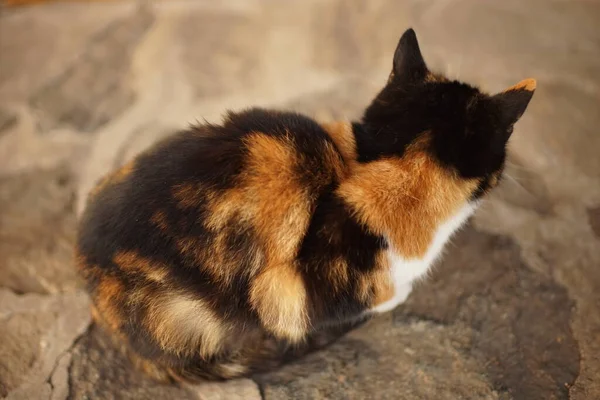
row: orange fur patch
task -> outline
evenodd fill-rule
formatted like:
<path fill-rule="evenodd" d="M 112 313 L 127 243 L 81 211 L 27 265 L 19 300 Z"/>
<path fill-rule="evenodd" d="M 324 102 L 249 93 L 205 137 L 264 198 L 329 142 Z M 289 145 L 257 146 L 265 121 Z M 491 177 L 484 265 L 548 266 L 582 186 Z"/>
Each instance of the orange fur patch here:
<path fill-rule="evenodd" d="M 499 182 L 500 174 L 501 173 L 496 173 L 490 177 L 490 179 L 489 184 L 491 188 L 493 188 L 497 186 Z"/>
<path fill-rule="evenodd" d="M 298 173 L 302 161 L 290 138 L 277 138 L 257 132 L 250 135 L 245 139 L 246 152 L 244 172 L 239 176 L 233 188 L 204 197 L 208 211 L 204 223 L 206 228 L 212 231 L 213 235 L 208 243 L 199 243 L 197 239 L 184 237 L 176 241 L 181 254 L 192 254 L 215 279 L 226 284 L 231 281 L 236 274 L 242 273 L 239 269 L 243 264 L 241 257 L 253 257 L 250 270 L 242 271 L 252 277 L 265 263 L 278 264 L 291 262 L 310 221 L 313 200 L 311 190 L 300 181 Z M 243 225 L 251 228 L 256 241 L 256 247 L 253 254 L 240 254 L 229 247 L 229 241 L 232 229 L 242 229 Z M 197 206 L 201 200 L 198 187 L 191 185 L 180 185 L 174 192 L 174 196 L 183 207 Z M 331 151 L 336 152 L 332 145 Z"/>
<path fill-rule="evenodd" d="M 409 148 L 402 158 L 388 158 L 357 166 L 351 177 L 340 185 L 338 193 L 355 211 L 358 218 L 378 234 L 387 237 L 396 251 L 400 252 L 405 258 L 419 258 L 425 254 L 438 226 L 460 207 L 477 186 L 477 180 L 461 180 L 456 173 L 441 166 L 424 151 L 420 149 L 421 144 L 417 143 Z"/>
<path fill-rule="evenodd" d="M 307 292 L 302 278 L 297 270 L 291 265 L 282 264 L 267 267 L 251 284 L 250 297 L 250 303 L 257 313 L 265 328 L 280 338 L 296 342 L 304 338 L 308 330 L 307 304 Z"/>
<path fill-rule="evenodd" d="M 123 271 L 133 271 L 141 274 L 150 280 L 157 282 L 163 282 L 167 274 L 168 267 L 161 263 L 146 258 L 133 251 L 120 251 L 114 256 L 113 260 L 119 267 Z"/>
<path fill-rule="evenodd" d="M 104 276 L 104 273 L 97 265 L 89 264 L 87 258 L 83 255 L 76 248 L 74 255 L 76 268 L 84 279 L 88 281 L 99 280 Z M 92 311 L 95 311 L 97 314 L 97 310 L 93 309 Z M 100 323 L 100 318 L 96 320 Z"/>
<path fill-rule="evenodd" d="M 169 228 L 167 219 L 166 214 L 162 211 L 157 211 L 152 215 L 151 220 L 152 223 L 157 226 L 164 232 L 168 231 Z"/>
<path fill-rule="evenodd" d="M 327 280 L 332 286 L 333 291 L 337 293 L 343 289 L 348 284 L 350 279 L 347 262 L 343 257 L 341 257 L 334 260 L 328 264 L 326 270 L 327 276 Z"/>
<path fill-rule="evenodd" d="M 76 267 L 81 273 L 85 273 L 87 268 L 88 268 L 88 263 L 86 257 L 79 252 L 79 249 L 76 248 L 74 252 L 74 259 Z"/>
<path fill-rule="evenodd" d="M 325 123 L 321 125 L 322 127 L 332 139 L 340 153 L 347 167 L 351 168 L 356 163 L 357 157 L 355 139 L 351 124 L 347 122 L 332 122 L 330 123 Z"/>
<path fill-rule="evenodd" d="M 236 187 L 228 190 L 219 196 L 215 196 L 207 201 L 207 207 L 209 211 L 205 221 L 205 226 L 210 230 L 218 231 L 222 229 L 235 217 L 240 221 L 249 222 L 256 213 L 256 204 L 248 202 L 244 207 L 245 200 L 251 201 L 251 199 L 245 189 L 239 185 Z"/>
<path fill-rule="evenodd" d="M 176 185 L 172 189 L 172 193 L 173 197 L 177 200 L 178 204 L 184 209 L 197 207 L 201 203 L 202 199 L 201 195 L 202 191 L 202 187 L 198 184 L 185 183 Z"/>
<path fill-rule="evenodd" d="M 97 312 L 101 317 L 102 321 L 114 332 L 119 332 L 123 321 L 121 309 L 123 304 L 123 298 L 125 291 L 125 286 L 121 281 L 114 277 L 108 276 L 104 276 L 96 289 L 96 293 L 95 300 Z"/>
<path fill-rule="evenodd" d="M 240 252 L 230 246 L 227 235 L 230 233 L 226 230 L 215 232 L 210 241 L 206 242 L 201 241 L 193 237 L 188 237 L 178 238 L 176 242 L 177 248 L 184 257 L 188 258 L 193 262 L 201 265 L 204 271 L 208 272 L 215 281 L 226 286 L 230 285 L 234 278 L 242 274 L 250 276 L 254 276 L 264 263 L 264 257 L 257 245 L 248 252 Z"/>
<path fill-rule="evenodd" d="M 255 132 L 246 139 L 247 153 L 244 173 L 240 176 L 236 188 L 228 190 L 224 194 L 209 201 L 209 216 L 206 222 L 208 228 L 218 230 L 222 228 L 235 216 L 237 221 L 251 224 L 255 231 L 268 259 L 275 261 L 291 261 L 308 225 L 311 214 L 312 193 L 299 180 L 297 169 L 300 165 L 297 153 L 289 139 L 280 139 Z"/>
<path fill-rule="evenodd" d="M 534 91 L 536 88 L 536 84 L 537 86 L 536 80 L 534 79 L 529 78 L 529 79 L 522 80 L 522 81 L 504 90 L 504 92 L 522 90 L 530 91 Z"/>
<path fill-rule="evenodd" d="M 236 220 L 245 223 L 250 223 L 257 237 L 259 246 L 264 253 L 264 270 L 253 281 L 251 289 L 251 301 L 265 327 L 277 335 L 298 341 L 306 332 L 306 292 L 301 278 L 291 265 L 311 217 L 312 194 L 299 180 L 297 170 L 302 161 L 288 138 L 276 138 L 259 133 L 251 134 L 245 141 L 247 149 L 246 166 L 236 188 L 228 190 L 223 196 L 217 197 L 209 202 L 210 216 L 207 220 L 207 227 L 217 230 L 223 227 L 235 216 Z M 227 252 L 226 243 L 219 244 L 217 239 L 217 245 L 223 253 Z"/>
<path fill-rule="evenodd" d="M 140 356 L 132 351 L 128 351 L 128 356 L 130 360 L 135 367 L 143 372 L 155 380 L 164 383 L 168 383 L 171 377 L 169 373 L 169 370 L 155 363 Z"/>
<path fill-rule="evenodd" d="M 308 225 L 311 214 L 310 203 L 310 194 L 306 187 L 299 183 L 297 169 L 300 161 L 291 143 L 260 134 L 250 136 L 247 140 L 248 152 L 246 173 L 243 179 L 246 187 L 246 193 L 253 201 L 256 206 L 253 224 L 263 242 L 268 258 L 274 260 L 291 261 Z"/>
<path fill-rule="evenodd" d="M 394 296 L 395 290 L 393 284 L 390 270 L 387 268 L 388 262 L 386 253 L 381 251 L 377 254 L 375 262 L 377 266 L 371 273 L 364 276 L 359 282 L 359 289 L 360 299 L 363 301 L 371 300 L 371 304 L 380 304 L 390 299 Z"/>
<path fill-rule="evenodd" d="M 434 82 L 440 83 L 449 81 L 449 79 L 444 76 L 440 74 L 432 73 L 434 72 L 429 71 L 426 76 L 425 78 L 425 82 L 432 83 L 436 83 Z"/>
<path fill-rule="evenodd" d="M 381 251 L 376 256 L 375 265 L 377 266 L 369 273 L 360 275 L 357 282 L 357 298 L 364 303 L 375 304 L 386 301 L 393 297 L 394 293 L 394 289 L 389 268 L 387 268 L 388 262 L 385 252 Z"/>

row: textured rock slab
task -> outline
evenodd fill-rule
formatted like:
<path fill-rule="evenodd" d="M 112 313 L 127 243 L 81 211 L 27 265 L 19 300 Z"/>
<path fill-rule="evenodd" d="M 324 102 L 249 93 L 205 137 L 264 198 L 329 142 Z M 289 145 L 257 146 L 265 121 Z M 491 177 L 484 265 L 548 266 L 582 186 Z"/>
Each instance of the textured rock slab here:
<path fill-rule="evenodd" d="M 0 102 L 24 102 L 42 86 L 59 75 L 83 54 L 91 42 L 95 41 L 110 24 L 126 16 L 136 8 L 134 2 L 118 2 L 109 6 L 98 4 L 73 5 L 57 4 L 16 9 L 3 8 L 0 26 L 0 50 L 2 67 L 0 69 Z"/>
<path fill-rule="evenodd" d="M 14 126 L 17 122 L 17 117 L 14 112 L 1 108 L 0 109 L 0 135 L 7 130 Z"/>
<path fill-rule="evenodd" d="M 588 214 L 590 225 L 595 235 L 599 238 L 600 238 L 600 207 L 596 207 L 588 210 Z"/>
<path fill-rule="evenodd" d="M 494 390 L 481 373 L 479 364 L 460 349 L 468 346 L 468 329 L 442 326 L 431 322 L 419 321 L 407 321 L 402 325 L 394 325 L 388 316 L 370 322 L 357 331 L 351 333 L 327 349 L 309 356 L 278 371 L 257 378 L 266 399 L 361 399 L 375 397 L 381 399 L 420 399 L 424 398 L 451 399 L 461 398 L 484 399 L 497 398 Z"/>
<path fill-rule="evenodd" d="M 377 71 L 387 74 L 391 71 L 391 62 L 390 53 L 395 47 L 402 30 L 414 23 L 420 13 L 420 7 L 408 2 L 400 2 L 392 0 L 375 0 L 366 2 L 359 0 L 339 0 L 317 3 L 312 12 L 311 28 L 309 32 L 313 49 L 312 63 L 318 68 L 333 70 L 340 74 L 352 74 L 358 76 L 363 76 Z"/>
<path fill-rule="evenodd" d="M 209 383 L 192 386 L 184 386 L 161 384 L 151 380 L 133 368 L 130 362 L 123 353 L 107 336 L 103 331 L 94 328 L 79 341 L 73 350 L 72 363 L 69 370 L 70 374 L 70 398 L 81 399 L 116 399 L 120 398 L 135 399 L 152 399 L 156 398 L 202 400 L 248 400 L 261 399 L 256 384 L 248 379 L 223 383 Z"/>
<path fill-rule="evenodd" d="M 261 400 L 261 395 L 258 387 L 256 383 L 249 379 L 240 379 L 233 381 L 227 382 L 207 383 L 201 384 L 191 388 L 190 389 L 195 392 L 200 400 Z"/>
<path fill-rule="evenodd" d="M 295 98 L 285 104 L 284 109 L 289 109 L 312 116 L 321 121 L 356 120 L 360 118 L 370 99 L 376 95 L 377 91 L 381 89 L 379 85 L 374 84 L 358 78 L 346 78 L 329 88 Z"/>
<path fill-rule="evenodd" d="M 87 328 L 90 322 L 88 297 L 81 292 L 46 296 L 34 294 L 18 295 L 5 289 L 0 289 L 0 329 L 3 340 L 0 344 L 0 396 L 9 394 L 9 399 L 31 398 L 30 394 L 47 392 L 48 388 L 52 389 L 52 381 L 56 382 L 57 388 L 65 379 L 64 360 L 74 342 Z"/>
<path fill-rule="evenodd" d="M 73 263 L 73 249 L 76 221 L 73 209 L 74 192 L 73 177 L 65 167 L 58 167 L 52 170 L 36 170 L 0 178 L 0 245 L 0 257 L 2 264 L 0 271 L 0 281 L 2 285 L 18 292 L 52 293 L 61 290 L 73 290 L 77 285 L 77 279 Z"/>
<path fill-rule="evenodd" d="M 48 132 L 42 133 L 38 118 L 32 110 L 26 106 L 14 107 L 3 109 L 0 101 L 0 158 L 2 162 L 0 169 L 0 179 L 15 174 L 20 174 L 42 169 L 53 169 L 59 166 L 67 166 L 70 170 L 75 171 L 81 167 L 91 142 L 89 137 L 67 129 L 59 129 Z"/>
<path fill-rule="evenodd" d="M 86 52 L 72 65 L 32 96 L 30 102 L 44 117 L 41 122 L 46 129 L 65 126 L 81 131 L 94 131 L 122 112 L 133 102 L 134 90 L 131 86 L 128 76 L 132 54 L 139 40 L 152 23 L 152 14 L 143 7 L 136 12 L 121 20 L 114 21 L 87 44 Z"/>
<path fill-rule="evenodd" d="M 527 266 L 521 258 L 520 249 L 513 240 L 506 237 L 487 234 L 468 228 L 454 243 L 454 247 L 432 278 L 418 287 L 405 306 L 396 312 L 396 321 L 401 322 L 406 315 L 438 321 L 447 324 L 464 323 L 472 328 L 469 353 L 480 361 L 486 374 L 500 393 L 505 392 L 512 398 L 535 399 L 565 398 L 579 371 L 579 350 L 569 324 L 574 303 L 570 298 L 565 288 Z"/>
<path fill-rule="evenodd" d="M 244 91 L 260 83 L 262 62 L 266 61 L 262 50 L 264 46 L 266 29 L 260 20 L 244 13 L 236 13 L 210 9 L 191 13 L 181 18 L 178 28 L 178 41 L 188 44 L 182 50 L 183 71 L 192 85 L 196 96 L 203 98 L 235 94 L 239 94 L 240 90 Z M 247 50 L 254 47 L 254 51 Z"/>

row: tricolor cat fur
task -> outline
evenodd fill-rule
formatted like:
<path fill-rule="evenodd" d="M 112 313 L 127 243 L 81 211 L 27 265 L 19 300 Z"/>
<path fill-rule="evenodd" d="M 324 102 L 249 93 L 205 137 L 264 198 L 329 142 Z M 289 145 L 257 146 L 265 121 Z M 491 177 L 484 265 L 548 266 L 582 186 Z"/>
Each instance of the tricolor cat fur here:
<path fill-rule="evenodd" d="M 77 245 L 78 266 L 87 283 L 93 300 L 95 320 L 129 348 L 136 363 L 155 378 L 183 380 L 202 378 L 227 379 L 269 369 L 302 353 L 308 347 L 321 345 L 345 330 L 352 321 L 394 308 L 408 296 L 414 282 L 425 274 L 455 230 L 465 222 L 480 201 L 500 180 L 504 165 L 507 141 L 533 95 L 536 81 L 528 79 L 496 95 L 487 95 L 471 85 L 451 80 L 427 70 L 413 30 L 407 30 L 399 41 L 388 82 L 368 107 L 359 122 L 320 124 L 300 114 L 254 108 L 227 115 L 222 125 L 200 125 L 171 136 L 100 182 L 91 194 L 80 224 Z"/>

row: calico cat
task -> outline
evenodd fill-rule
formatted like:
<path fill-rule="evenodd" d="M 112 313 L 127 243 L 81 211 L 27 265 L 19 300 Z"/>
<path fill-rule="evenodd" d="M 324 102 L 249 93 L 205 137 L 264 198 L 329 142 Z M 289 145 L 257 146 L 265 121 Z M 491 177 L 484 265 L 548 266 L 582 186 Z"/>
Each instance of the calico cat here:
<path fill-rule="evenodd" d="M 228 114 L 221 125 L 201 124 L 164 140 L 100 182 L 90 195 L 80 225 L 76 249 L 78 266 L 90 289 L 95 320 L 129 348 L 137 364 L 156 378 L 186 380 L 201 378 L 227 379 L 266 370 L 298 355 L 310 345 L 319 346 L 367 316 L 390 310 L 406 299 L 414 282 L 425 274 L 455 230 L 473 213 L 480 201 L 501 180 L 509 137 L 532 97 L 536 83 L 530 78 L 496 95 L 488 95 L 474 87 L 429 71 L 422 57 L 414 30 L 408 29 L 399 40 L 388 82 L 368 107 L 359 122 L 320 124 L 300 114 L 255 108 Z"/>

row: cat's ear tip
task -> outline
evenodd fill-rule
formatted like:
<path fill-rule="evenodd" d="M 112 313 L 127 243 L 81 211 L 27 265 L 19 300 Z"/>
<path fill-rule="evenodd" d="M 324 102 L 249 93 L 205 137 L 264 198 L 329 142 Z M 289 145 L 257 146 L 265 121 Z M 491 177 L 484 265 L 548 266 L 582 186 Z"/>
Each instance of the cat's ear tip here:
<path fill-rule="evenodd" d="M 402 35 L 402 38 L 412 38 L 416 39 L 416 34 L 415 30 L 411 27 L 407 28 Z"/>
<path fill-rule="evenodd" d="M 533 91 L 535 90 L 537 86 L 537 82 L 536 80 L 532 78 L 529 78 L 522 81 L 521 84 L 522 89 L 529 91 Z"/>
<path fill-rule="evenodd" d="M 536 88 L 537 84 L 536 80 L 532 78 L 528 78 L 521 81 L 515 85 L 510 87 L 503 92 L 526 90 L 524 91 L 534 92 Z"/>

